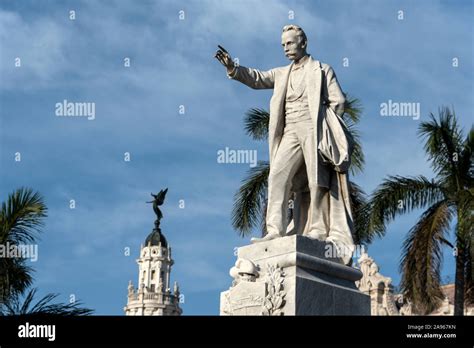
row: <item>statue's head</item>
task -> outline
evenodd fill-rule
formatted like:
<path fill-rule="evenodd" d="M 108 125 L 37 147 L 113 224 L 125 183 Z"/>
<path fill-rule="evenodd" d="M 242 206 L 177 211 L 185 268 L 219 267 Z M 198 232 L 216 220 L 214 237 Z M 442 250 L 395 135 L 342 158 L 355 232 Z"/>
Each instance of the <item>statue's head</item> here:
<path fill-rule="evenodd" d="M 282 38 L 282 44 L 285 54 L 289 59 L 293 61 L 297 61 L 302 58 L 306 54 L 307 42 L 307 38 L 305 32 L 299 26 L 295 25 L 287 25 L 283 27 Z"/>

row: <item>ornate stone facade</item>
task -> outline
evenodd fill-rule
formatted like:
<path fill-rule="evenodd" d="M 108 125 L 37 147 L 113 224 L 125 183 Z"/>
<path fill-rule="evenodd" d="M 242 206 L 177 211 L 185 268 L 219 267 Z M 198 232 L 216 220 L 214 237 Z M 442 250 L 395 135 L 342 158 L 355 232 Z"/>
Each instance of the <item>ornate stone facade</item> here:
<path fill-rule="evenodd" d="M 128 290 L 127 305 L 124 309 L 126 315 L 181 315 L 182 311 L 179 305 L 179 301 L 180 295 L 178 283 L 175 281 L 172 292 L 169 285 L 170 281 L 171 267 L 173 264 L 171 257 L 171 247 L 162 247 L 162 244 L 156 245 L 152 245 L 150 241 L 146 247 L 142 246 L 140 252 L 140 257 L 137 261 L 139 266 L 138 289 L 134 288 L 131 280 L 128 285 Z"/>
<path fill-rule="evenodd" d="M 400 315 L 394 299 L 392 282 L 391 278 L 383 276 L 379 272 L 379 268 L 372 258 L 368 256 L 368 254 L 364 252 L 358 261 L 359 266 L 363 276 L 360 281 L 356 282 L 356 284 L 361 292 L 368 294 L 371 299 L 371 315 Z"/>
<path fill-rule="evenodd" d="M 360 291 L 369 295 L 371 299 L 371 315 L 420 315 L 414 311 L 411 303 L 400 294 L 395 294 L 391 278 L 383 276 L 379 272 L 379 268 L 375 261 L 364 252 L 358 261 L 359 267 L 364 276 L 356 283 Z M 454 311 L 454 284 L 442 285 L 441 289 L 445 297 L 443 302 L 439 309 L 429 315 L 453 315 Z M 474 306 L 467 306 L 465 309 L 465 315 L 474 315 Z"/>
<path fill-rule="evenodd" d="M 141 245 L 140 256 L 137 262 L 139 266 L 138 283 L 138 289 L 135 289 L 131 281 L 129 282 L 127 304 L 124 308 L 125 314 L 131 316 L 150 316 L 181 315 L 183 310 L 179 307 L 180 297 L 180 292 L 177 282 L 174 283 L 173 292 L 170 288 L 170 282 L 171 268 L 174 262 L 171 256 L 171 247 L 169 246 L 165 237 L 161 231 L 160 224 L 163 215 L 159 207 L 163 204 L 168 189 L 160 191 L 157 195 L 152 194 L 154 200 L 147 203 L 153 203 L 153 209 L 157 217 L 155 221 L 155 227 L 145 240 L 145 245 Z"/>
<path fill-rule="evenodd" d="M 182 311 L 179 305 L 180 293 L 178 283 L 174 283 L 173 292 L 170 288 L 170 279 L 171 267 L 174 263 L 171 257 L 171 247 L 164 247 L 161 243 L 158 245 L 152 245 L 150 241 L 147 246 L 141 246 L 140 257 L 137 261 L 139 268 L 138 290 L 134 288 L 130 280 L 128 287 L 128 297 L 127 306 L 124 308 L 126 315 L 157 315 L 161 316 L 170 315 L 181 315 Z"/>

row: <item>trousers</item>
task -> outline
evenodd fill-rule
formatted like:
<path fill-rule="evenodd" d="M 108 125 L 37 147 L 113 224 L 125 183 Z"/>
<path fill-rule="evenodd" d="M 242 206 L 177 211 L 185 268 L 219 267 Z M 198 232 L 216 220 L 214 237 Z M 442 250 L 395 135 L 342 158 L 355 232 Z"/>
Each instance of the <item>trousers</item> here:
<path fill-rule="evenodd" d="M 318 168 L 315 162 L 318 155 L 313 122 L 309 120 L 286 124 L 282 138 L 274 158 L 271 163 L 268 181 L 268 200 L 266 220 L 267 233 L 276 233 L 282 236 L 285 235 L 288 223 L 288 207 L 291 183 L 295 175 L 302 165 L 306 165 L 310 201 L 308 210 L 300 213 L 308 215 L 304 217 L 306 221 L 303 234 L 316 239 L 324 240 L 328 238 L 342 241 L 346 244 L 352 242 L 350 235 L 351 228 L 347 216 L 345 205 L 338 186 L 337 173 L 333 172 L 330 178 L 330 187 L 324 187 L 316 184 L 314 168 Z"/>

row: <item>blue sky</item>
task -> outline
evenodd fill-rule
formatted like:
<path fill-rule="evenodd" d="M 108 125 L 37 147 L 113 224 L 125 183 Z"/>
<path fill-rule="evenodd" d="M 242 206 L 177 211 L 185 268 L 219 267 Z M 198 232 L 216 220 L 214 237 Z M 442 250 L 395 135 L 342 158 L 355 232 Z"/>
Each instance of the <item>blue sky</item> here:
<path fill-rule="evenodd" d="M 473 1 L 424 1 L 236 1 L 1 1 L 0 8 L 0 199 L 22 185 L 42 192 L 50 211 L 39 246 L 36 279 L 41 294 L 56 291 L 65 302 L 72 293 L 98 314 L 122 315 L 129 281 L 137 282 L 136 258 L 141 244 L 153 227 L 154 214 L 147 202 L 150 192 L 169 187 L 161 226 L 172 247 L 175 264 L 171 278 L 178 280 L 185 298 L 184 314 L 218 314 L 219 293 L 231 286 L 228 271 L 235 261 L 234 248 L 249 243 L 233 231 L 230 220 L 233 196 L 249 168 L 248 164 L 217 164 L 218 149 L 257 149 L 259 161 L 268 159 L 267 143 L 251 141 L 243 130 L 243 116 L 250 107 L 268 108 L 271 91 L 255 91 L 226 78 L 224 69 L 213 57 L 217 44 L 223 45 L 242 65 L 265 69 L 288 64 L 280 45 L 281 27 L 292 22 L 303 27 L 309 37 L 309 53 L 334 67 L 343 90 L 361 100 L 364 110 L 360 126 L 366 161 L 365 172 L 352 178 L 369 193 L 389 174 L 433 176 L 416 133 L 418 124 L 443 105 L 454 106 L 460 123 L 466 131 L 472 123 L 473 97 Z M 387 235 L 369 246 L 369 254 L 379 263 L 382 273 L 399 282 L 398 264 L 402 242 L 422 211 L 401 217 L 389 225 Z M 96 103 L 96 119 L 56 117 L 55 104 L 64 100 Z M 421 103 L 420 120 L 403 117 L 380 117 L 380 104 L 389 101 Z M 446 251 L 443 275 L 454 275 L 453 257 Z M 21 152 L 22 162 L 14 162 L 14 153 Z M 69 10 L 76 10 L 76 20 L 69 20 Z M 69 209 L 70 198 L 76 200 L 76 210 Z M 131 162 L 124 162 L 124 152 L 131 153 Z M 131 67 L 123 67 L 125 57 L 130 58 Z M 452 67 L 452 58 L 458 57 L 459 67 Z M 404 11 L 404 20 L 397 19 L 399 9 Z M 16 57 L 21 58 L 21 67 L 14 67 Z M 343 67 L 343 57 L 349 58 L 349 67 Z M 185 115 L 178 113 L 180 104 L 185 106 Z M 124 256 L 125 247 L 131 248 L 131 256 Z M 185 19 L 179 20 L 179 11 L 184 9 Z M 288 11 L 294 11 L 294 20 L 288 19 Z M 186 202 L 183 210 L 179 206 L 179 200 Z"/>

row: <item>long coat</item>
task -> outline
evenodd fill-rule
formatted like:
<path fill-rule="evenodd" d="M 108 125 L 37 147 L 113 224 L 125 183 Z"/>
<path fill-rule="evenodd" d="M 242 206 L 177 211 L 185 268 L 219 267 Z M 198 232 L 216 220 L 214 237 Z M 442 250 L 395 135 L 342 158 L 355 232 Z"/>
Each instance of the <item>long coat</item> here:
<path fill-rule="evenodd" d="M 344 111 L 345 96 L 340 87 L 333 69 L 329 65 L 319 62 L 310 56 L 304 66 L 306 87 L 309 108 L 314 127 L 314 136 L 318 145 L 316 150 L 320 153 L 314 167 L 309 170 L 310 175 L 314 175 L 316 185 L 330 188 L 330 180 L 338 180 L 340 189 L 338 193 L 334 192 L 335 196 L 342 195 L 349 218 L 353 220 L 350 206 L 347 170 L 349 166 L 352 141 L 345 125 L 340 117 Z M 265 71 L 240 66 L 227 77 L 237 80 L 254 89 L 274 89 L 270 103 L 269 140 L 270 167 L 275 156 L 282 138 L 285 124 L 285 101 L 288 82 L 292 64 Z M 346 151 L 341 161 L 338 157 L 329 159 L 321 155 L 327 148 L 342 149 L 334 152 L 338 155 Z M 300 183 L 305 182 L 307 186 L 307 181 L 300 179 L 306 175 L 306 170 L 300 170 L 296 176 L 300 178 L 293 186 L 292 191 L 304 191 L 305 187 L 296 187 Z M 348 137 L 331 138 L 325 130 L 332 126 L 341 126 L 341 129 L 333 129 L 335 134 L 344 134 Z M 339 168 L 336 163 L 328 164 L 328 160 L 344 162 Z M 329 122 L 328 114 L 332 117 Z"/>

